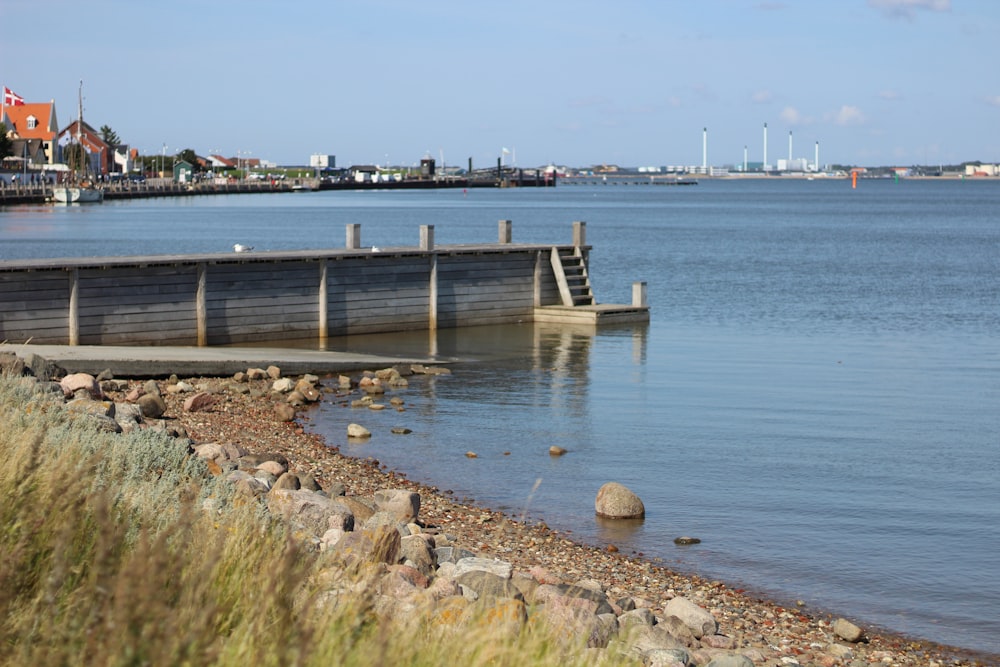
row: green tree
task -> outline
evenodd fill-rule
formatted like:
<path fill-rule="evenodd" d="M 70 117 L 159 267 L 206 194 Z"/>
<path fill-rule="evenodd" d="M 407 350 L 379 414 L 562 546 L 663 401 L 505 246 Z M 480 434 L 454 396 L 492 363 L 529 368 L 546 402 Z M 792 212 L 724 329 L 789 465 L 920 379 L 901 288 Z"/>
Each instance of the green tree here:
<path fill-rule="evenodd" d="M 8 157 L 12 154 L 13 146 L 13 142 L 8 136 L 8 129 L 5 123 L 0 123 L 0 159 Z"/>
<path fill-rule="evenodd" d="M 111 146 L 118 146 L 121 142 L 119 137 L 115 131 L 108 125 L 104 125 L 99 130 L 101 136 L 104 142 Z"/>
<path fill-rule="evenodd" d="M 202 169 L 197 155 L 193 149 L 187 148 L 179 152 L 176 156 L 178 160 L 187 162 L 192 165 L 194 171 L 201 171 Z"/>

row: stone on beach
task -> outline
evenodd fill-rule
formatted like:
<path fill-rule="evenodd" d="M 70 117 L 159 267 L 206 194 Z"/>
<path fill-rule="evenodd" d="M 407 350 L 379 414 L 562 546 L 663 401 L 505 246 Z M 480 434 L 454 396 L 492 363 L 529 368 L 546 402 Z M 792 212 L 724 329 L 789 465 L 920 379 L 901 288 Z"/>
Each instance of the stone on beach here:
<path fill-rule="evenodd" d="M 63 378 L 60 382 L 64 392 L 67 397 L 73 396 L 77 391 L 84 390 L 94 399 L 99 399 L 103 397 L 103 393 L 99 384 L 95 377 L 86 373 L 74 373 Z"/>
<path fill-rule="evenodd" d="M 846 641 L 853 643 L 859 642 L 863 636 L 863 630 L 856 625 L 842 618 L 838 618 L 833 624 L 832 628 L 835 634 Z"/>
<path fill-rule="evenodd" d="M 598 516 L 611 519 L 631 519 L 644 518 L 645 510 L 643 503 L 636 494 L 622 484 L 615 482 L 608 482 L 599 489 L 595 501 L 595 509 Z"/>
<path fill-rule="evenodd" d="M 355 438 L 359 439 L 364 438 L 368 438 L 371 436 L 371 432 L 363 426 L 355 423 L 352 423 L 347 426 L 347 436 L 350 438 Z"/>
<path fill-rule="evenodd" d="M 663 612 L 668 616 L 673 616 L 677 618 L 691 631 L 695 638 L 700 638 L 707 635 L 715 635 L 718 629 L 718 622 L 711 613 L 684 597 L 676 597 L 668 602 Z"/>

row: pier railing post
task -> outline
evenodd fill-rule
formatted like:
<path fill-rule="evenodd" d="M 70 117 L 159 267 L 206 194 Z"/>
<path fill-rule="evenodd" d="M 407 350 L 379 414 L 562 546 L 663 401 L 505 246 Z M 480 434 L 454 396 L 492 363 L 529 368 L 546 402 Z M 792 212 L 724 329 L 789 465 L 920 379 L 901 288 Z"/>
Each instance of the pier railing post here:
<path fill-rule="evenodd" d="M 573 246 L 579 248 L 586 245 L 586 222 L 582 221 L 575 221 L 573 224 Z"/>
<path fill-rule="evenodd" d="M 68 336 L 68 341 L 69 345 L 74 346 L 79 345 L 79 269 L 73 268 L 69 272 Z"/>
<path fill-rule="evenodd" d="M 196 308 L 196 328 L 197 346 L 204 347 L 208 345 L 206 296 L 207 286 L 207 266 L 205 262 L 199 262 L 197 265 L 197 278 L 195 308 Z"/>
<path fill-rule="evenodd" d="M 647 283 L 643 281 L 638 281 L 633 283 L 632 288 L 632 305 L 638 307 L 647 307 Z"/>
<path fill-rule="evenodd" d="M 361 225 L 356 223 L 346 225 L 346 242 L 345 247 L 350 250 L 359 249 L 361 248 Z"/>
<path fill-rule="evenodd" d="M 498 242 L 501 244 L 510 244 L 512 241 L 512 220 L 499 220 L 498 225 Z"/>
<path fill-rule="evenodd" d="M 420 225 L 420 249 L 426 251 L 430 251 L 434 249 L 434 225 Z"/>
<path fill-rule="evenodd" d="M 319 316 L 318 329 L 319 345 L 321 349 L 325 349 L 328 338 L 328 265 L 326 257 L 319 260 L 319 275 L 318 306 Z"/>

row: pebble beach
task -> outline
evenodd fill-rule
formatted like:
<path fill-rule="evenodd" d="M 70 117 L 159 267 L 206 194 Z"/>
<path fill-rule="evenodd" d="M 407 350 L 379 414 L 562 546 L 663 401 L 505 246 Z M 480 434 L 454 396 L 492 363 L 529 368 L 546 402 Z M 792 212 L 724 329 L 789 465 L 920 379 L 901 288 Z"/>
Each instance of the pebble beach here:
<path fill-rule="evenodd" d="M 612 544 L 586 545 L 541 522 L 528 522 L 453 496 L 452 492 L 409 480 L 404 472 L 391 470 L 375 459 L 344 455 L 340 450 L 350 434 L 361 430 L 368 409 L 406 410 L 406 378 L 395 368 L 339 376 L 284 378 L 275 366 L 224 378 L 114 379 L 108 371 L 96 377 L 80 372 L 49 384 L 64 394 L 71 409 L 97 419 L 100 429 L 124 433 L 143 428 L 160 429 L 189 443 L 191 453 L 206 460 L 210 474 L 225 475 L 274 511 L 301 489 L 306 499 L 344 504 L 357 510 L 349 523 L 312 541 L 320 549 L 344 549 L 345 542 L 356 545 L 379 515 L 399 511 L 401 499 L 403 522 L 389 520 L 399 553 L 383 563 L 394 588 L 388 604 L 426 590 L 440 601 L 459 602 L 484 581 L 500 582 L 524 610 L 538 608 L 542 618 L 593 649 L 595 664 L 608 649 L 634 656 L 635 664 L 659 667 L 844 666 L 981 667 L 1000 664 L 997 656 L 978 654 L 888 632 L 809 608 L 802 602 L 780 603 L 694 574 L 674 572 L 637 554 L 625 555 Z M 344 406 L 344 442 L 329 442 L 309 431 L 310 411 L 323 400 Z M 419 553 L 398 546 L 407 540 L 441 546 L 459 556 L 449 562 L 432 556 L 421 568 Z M 406 367 L 403 373 L 451 373 L 447 368 Z M 4 357 L 4 371 L 20 374 L 21 363 Z M 223 451 L 238 452 L 238 460 L 218 456 Z M 31 370 L 47 363 L 36 358 Z M 393 612 L 420 609 L 395 606 Z M 294 477 L 294 487 L 281 482 Z M 490 600 L 496 592 L 481 592 Z"/>
<path fill-rule="evenodd" d="M 639 600 L 659 619 L 672 599 L 683 597 L 709 612 L 718 621 L 718 633 L 701 638 L 690 650 L 692 664 L 706 665 L 719 653 L 744 655 L 755 665 L 810 665 L 862 667 L 873 665 L 925 666 L 962 665 L 974 666 L 998 664 L 996 656 L 981 655 L 884 632 L 796 604 L 780 604 L 696 575 L 677 573 L 637 556 L 619 553 L 614 545 L 585 545 L 542 523 L 527 523 L 467 500 L 454 498 L 448 491 L 409 480 L 404 472 L 386 469 L 378 460 L 343 455 L 338 442 L 327 442 L 309 431 L 309 404 L 299 405 L 290 420 L 286 395 L 273 390 L 277 368 L 258 380 L 241 373 L 235 378 L 188 378 L 180 384 L 186 391 L 161 381 L 166 408 L 161 423 L 199 443 L 229 443 L 253 452 L 277 453 L 287 459 L 289 470 L 315 479 L 324 490 L 342 486 L 345 496 L 368 500 L 383 489 L 404 489 L 420 494 L 420 523 L 429 531 L 447 534 L 452 542 L 482 558 L 500 560 L 540 582 L 595 582 L 609 598 Z M 365 392 L 357 389 L 358 375 L 346 386 L 344 377 L 325 377 L 316 385 L 321 395 L 317 400 L 348 402 L 363 399 Z M 186 409 L 192 390 L 212 396 L 205 408 Z M 364 410 L 345 410 L 345 442 L 347 422 L 364 422 Z M 405 412 L 405 390 L 392 394 L 399 397 L 392 408 Z M 858 630 L 860 636 L 844 639 L 842 626 Z M 130 389 L 123 387 L 110 395 L 121 400 Z"/>

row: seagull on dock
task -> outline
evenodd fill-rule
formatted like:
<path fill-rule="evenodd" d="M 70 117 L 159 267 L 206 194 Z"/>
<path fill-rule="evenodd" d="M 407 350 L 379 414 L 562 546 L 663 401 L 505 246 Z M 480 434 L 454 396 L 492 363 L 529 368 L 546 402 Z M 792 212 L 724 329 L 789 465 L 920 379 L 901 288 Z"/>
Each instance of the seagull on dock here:
<path fill-rule="evenodd" d="M 376 253 L 381 252 L 380 248 L 376 247 L 377 246 L 372 246 L 371 248 L 371 252 Z"/>
<path fill-rule="evenodd" d="M 243 245 L 245 244 L 236 243 L 233 247 L 234 252 L 239 253 L 246 253 L 251 252 L 254 250 L 253 246 Z"/>

